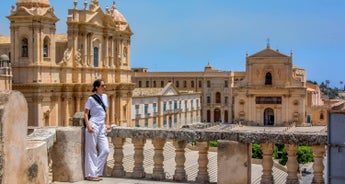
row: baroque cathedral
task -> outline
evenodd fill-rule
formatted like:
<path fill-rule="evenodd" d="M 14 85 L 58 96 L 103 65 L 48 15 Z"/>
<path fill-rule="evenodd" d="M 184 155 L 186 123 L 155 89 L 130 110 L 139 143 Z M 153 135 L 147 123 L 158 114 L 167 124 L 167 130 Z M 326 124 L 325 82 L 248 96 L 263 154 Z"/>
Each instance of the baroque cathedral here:
<path fill-rule="evenodd" d="M 113 124 L 130 126 L 131 112 L 131 98 L 134 85 L 131 81 L 130 54 L 130 48 L 132 32 L 125 18 L 118 10 L 114 2 L 111 8 L 106 8 L 104 12 L 99 5 L 98 0 L 84 1 L 82 9 L 76 9 L 79 1 L 75 0 L 68 11 L 67 20 L 67 34 L 56 34 L 56 22 L 60 20 L 55 14 L 49 0 L 17 0 L 10 13 L 7 17 L 10 23 L 10 36 L 0 36 L 0 53 L 9 56 L 13 74 L 12 89 L 22 92 L 27 100 L 29 111 L 28 126 L 67 126 L 72 125 L 72 118 L 75 113 L 84 110 L 84 105 L 91 92 L 93 80 L 100 78 L 104 80 L 107 86 L 107 92 L 109 99 L 109 122 Z"/>

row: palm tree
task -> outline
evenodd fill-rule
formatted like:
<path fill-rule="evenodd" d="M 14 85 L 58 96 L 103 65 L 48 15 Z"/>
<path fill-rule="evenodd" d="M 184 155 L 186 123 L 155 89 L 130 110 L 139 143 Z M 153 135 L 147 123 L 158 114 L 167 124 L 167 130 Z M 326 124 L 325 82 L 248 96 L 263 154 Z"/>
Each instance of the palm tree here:
<path fill-rule="evenodd" d="M 342 81 L 340 81 L 340 85 L 341 85 L 339 89 L 342 90 L 342 86 L 344 82 Z"/>

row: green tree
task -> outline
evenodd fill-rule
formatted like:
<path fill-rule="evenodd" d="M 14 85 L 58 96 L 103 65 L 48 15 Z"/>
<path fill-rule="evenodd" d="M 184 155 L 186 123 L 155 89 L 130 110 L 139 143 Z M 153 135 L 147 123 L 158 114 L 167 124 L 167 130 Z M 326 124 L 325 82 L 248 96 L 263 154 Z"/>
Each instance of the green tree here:
<path fill-rule="evenodd" d="M 264 158 L 262 156 L 262 152 L 260 144 L 252 144 L 252 158 L 260 159 Z"/>

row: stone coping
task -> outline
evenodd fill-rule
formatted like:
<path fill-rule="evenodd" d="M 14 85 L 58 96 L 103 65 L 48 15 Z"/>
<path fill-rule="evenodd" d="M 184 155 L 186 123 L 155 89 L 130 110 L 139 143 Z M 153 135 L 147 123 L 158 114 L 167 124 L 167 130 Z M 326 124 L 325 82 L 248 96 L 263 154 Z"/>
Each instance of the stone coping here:
<path fill-rule="evenodd" d="M 224 130 L 208 129 L 174 129 L 152 128 L 112 127 L 112 129 L 107 135 L 111 137 L 130 138 L 162 139 L 187 140 L 203 141 L 220 140 L 224 140 L 235 141 L 245 143 L 263 143 L 286 144 L 309 145 L 327 145 L 327 132 L 322 130 L 320 127 L 320 131 L 299 131 L 299 127 L 294 127 L 295 131 L 266 131 L 270 128 L 263 129 L 252 127 L 245 129 L 228 129 Z M 252 131 L 248 130 L 251 129 Z"/>
<path fill-rule="evenodd" d="M 33 129 L 33 132 L 28 135 L 26 139 L 28 140 L 26 141 L 41 141 L 46 142 L 47 146 L 47 149 L 53 148 L 52 147 L 56 140 L 56 128 L 50 127 L 28 127 L 28 129 Z"/>

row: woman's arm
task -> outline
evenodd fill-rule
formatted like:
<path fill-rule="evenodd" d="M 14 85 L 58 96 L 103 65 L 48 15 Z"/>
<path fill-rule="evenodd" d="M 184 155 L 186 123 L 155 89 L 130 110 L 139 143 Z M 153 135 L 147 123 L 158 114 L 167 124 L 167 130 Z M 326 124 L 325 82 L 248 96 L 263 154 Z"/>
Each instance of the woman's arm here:
<path fill-rule="evenodd" d="M 91 127 L 89 122 L 88 115 L 90 110 L 85 108 L 84 112 L 84 116 L 86 127 L 88 130 L 88 132 L 93 133 L 94 132 L 92 127 Z"/>

